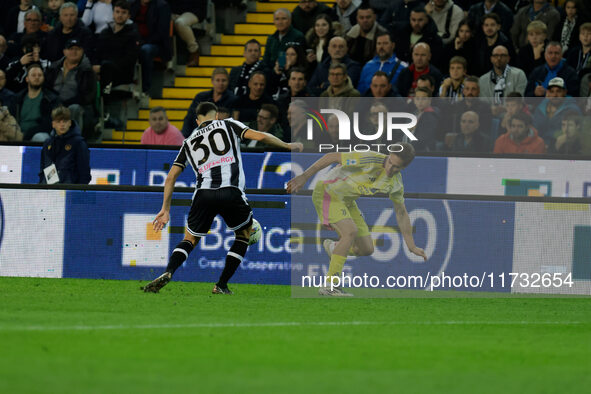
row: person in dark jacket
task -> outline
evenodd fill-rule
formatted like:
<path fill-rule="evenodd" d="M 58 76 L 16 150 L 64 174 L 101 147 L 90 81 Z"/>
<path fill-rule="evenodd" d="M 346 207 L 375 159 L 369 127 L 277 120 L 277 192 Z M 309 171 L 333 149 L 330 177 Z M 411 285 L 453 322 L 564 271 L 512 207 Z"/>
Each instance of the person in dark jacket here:
<path fill-rule="evenodd" d="M 231 68 L 229 79 L 229 89 L 236 95 L 244 95 L 248 94 L 248 81 L 254 72 L 263 69 L 263 63 L 261 59 L 261 44 L 255 39 L 251 39 L 245 43 L 243 56 L 244 56 L 245 61 L 242 65 Z"/>
<path fill-rule="evenodd" d="M 443 43 L 438 33 L 437 25 L 427 13 L 423 7 L 416 7 L 410 14 L 409 23 L 406 24 L 394 34 L 395 40 L 396 55 L 399 59 L 408 63 L 412 62 L 412 49 L 419 43 L 425 43 L 429 45 L 431 53 L 437 67 L 441 66 Z M 414 34 L 421 37 L 415 44 L 411 44 L 411 36 Z"/>
<path fill-rule="evenodd" d="M 331 12 L 331 10 L 325 3 L 319 3 L 315 0 L 301 0 L 292 13 L 292 26 L 296 29 L 305 34 L 313 27 L 316 17 L 321 14 L 327 14 Z"/>
<path fill-rule="evenodd" d="M 61 104 L 58 95 L 51 90 L 43 87 L 45 78 L 41 67 L 38 63 L 34 63 L 28 67 L 26 80 L 28 87 L 17 94 L 16 101 L 16 118 L 23 134 L 23 140 L 43 141 L 51 129 L 51 111 Z M 37 133 L 42 134 L 39 140 L 33 138 Z"/>
<path fill-rule="evenodd" d="M 280 8 L 274 12 L 274 24 L 277 30 L 273 34 L 268 36 L 266 41 L 265 52 L 263 59 L 264 67 L 267 69 L 273 69 L 274 66 L 280 55 L 285 53 L 287 46 L 297 43 L 300 45 L 305 46 L 305 39 L 303 33 L 296 29 L 291 24 L 291 15 L 290 11 L 284 8 Z"/>
<path fill-rule="evenodd" d="M 115 3 L 113 11 L 113 20 L 100 34 L 97 40 L 95 57 L 93 63 L 93 70 L 100 75 L 101 92 L 105 95 L 109 95 L 113 86 L 132 82 L 134 75 L 134 69 L 139 53 L 140 36 L 135 25 L 129 18 L 129 3 L 124 0 L 120 0 Z"/>
<path fill-rule="evenodd" d="M 71 39 L 77 39 L 86 53 L 90 55 L 93 51 L 93 34 L 78 18 L 78 7 L 73 3 L 69 2 L 64 4 L 60 8 L 60 21 L 52 31 L 48 35 L 42 47 L 41 56 L 46 59 L 53 62 L 61 58 L 67 41 Z"/>
<path fill-rule="evenodd" d="M 98 137 L 94 135 L 94 128 L 97 116 L 95 103 L 96 95 L 96 77 L 89 60 L 85 55 L 81 43 L 76 39 L 71 39 L 66 43 L 66 47 L 63 51 L 64 57 L 51 65 L 46 74 L 46 78 L 45 85 L 58 93 L 61 101 L 66 106 L 72 111 L 72 118 L 75 119 L 82 129 L 85 138 L 90 139 Z"/>
<path fill-rule="evenodd" d="M 208 91 L 198 93 L 194 98 L 188 110 L 183 123 L 182 134 L 188 138 L 197 126 L 197 122 L 196 110 L 198 105 L 202 102 L 210 102 L 219 107 L 225 107 L 231 111 L 237 98 L 228 88 L 229 84 L 227 70 L 223 67 L 218 67 L 213 70 L 211 79 L 213 89 Z"/>
<path fill-rule="evenodd" d="M 51 114 L 53 130 L 51 132 L 50 138 L 45 141 L 42 149 L 41 156 L 39 179 L 41 184 L 61 183 L 70 184 L 87 184 L 91 181 L 90 166 L 90 153 L 86 143 L 81 135 L 80 130 L 76 124 L 71 119 L 70 112 L 68 108 L 61 106 L 54 109 Z"/>
<path fill-rule="evenodd" d="M 160 57 L 164 62 L 168 62 L 172 57 L 172 41 L 170 36 L 171 14 L 171 10 L 169 4 L 164 0 L 134 0 L 131 4 L 130 12 L 132 20 L 136 23 L 141 38 L 139 59 L 142 67 L 142 86 L 144 93 L 148 93 L 151 87 L 153 70 L 153 62 L 155 58 Z"/>

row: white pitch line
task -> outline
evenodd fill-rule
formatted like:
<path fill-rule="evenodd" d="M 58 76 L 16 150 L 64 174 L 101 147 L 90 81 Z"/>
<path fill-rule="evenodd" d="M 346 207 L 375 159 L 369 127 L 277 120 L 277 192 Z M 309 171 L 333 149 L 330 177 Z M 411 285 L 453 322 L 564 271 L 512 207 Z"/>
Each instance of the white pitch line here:
<path fill-rule="evenodd" d="M 344 321 L 342 322 L 273 322 L 251 323 L 196 323 L 174 324 L 155 324 L 133 325 L 99 325 L 47 326 L 0 326 L 0 331 L 81 331 L 104 330 L 132 330 L 155 329 L 201 328 L 245 328 L 268 327 L 296 327 L 319 326 L 378 326 L 382 325 L 391 326 L 401 326 L 408 325 L 427 326 L 448 325 L 452 326 L 471 325 L 486 325 L 490 326 L 499 325 L 503 326 L 512 325 L 552 325 L 561 326 L 586 324 L 578 321 L 505 321 L 433 321 L 411 322 L 386 322 L 354 321 Z"/>

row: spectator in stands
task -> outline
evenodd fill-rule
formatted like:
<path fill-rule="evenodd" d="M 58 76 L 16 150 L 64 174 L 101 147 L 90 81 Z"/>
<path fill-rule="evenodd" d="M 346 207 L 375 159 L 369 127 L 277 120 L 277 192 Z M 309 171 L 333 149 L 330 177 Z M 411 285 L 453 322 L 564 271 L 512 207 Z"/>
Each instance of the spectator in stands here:
<path fill-rule="evenodd" d="M 484 16 L 490 13 L 494 13 L 500 17 L 501 31 L 508 37 L 510 37 L 510 31 L 513 24 L 513 13 L 509 7 L 499 0 L 486 0 L 477 3 L 471 6 L 468 12 L 468 18 L 473 25 L 474 26 L 482 26 Z"/>
<path fill-rule="evenodd" d="M 314 27 L 307 32 L 305 36 L 307 47 L 307 60 L 310 64 L 308 69 L 314 70 L 319 62 L 323 61 L 329 56 L 328 49 L 329 41 L 336 35 L 341 35 L 342 31 L 342 28 L 338 22 L 333 22 L 329 15 L 323 14 L 319 14 L 315 20 Z"/>
<path fill-rule="evenodd" d="M 519 112 L 510 119 L 508 132 L 500 136 L 495 142 L 493 153 L 502 154 L 510 153 L 533 154 L 542 154 L 546 152 L 545 142 L 538 136 L 536 131 L 531 128 L 531 117 L 523 112 Z"/>
<path fill-rule="evenodd" d="M 207 1 L 183 0 L 170 0 L 169 2 L 171 7 L 172 17 L 177 35 L 185 42 L 189 55 L 186 66 L 197 66 L 199 63 L 199 47 L 195 36 L 191 26 L 205 19 L 207 14 Z"/>
<path fill-rule="evenodd" d="M 389 78 L 389 74 L 382 71 L 376 71 L 372 77 L 369 89 L 365 92 L 364 96 L 367 97 L 383 98 L 384 97 L 398 97 L 400 96 L 393 86 L 390 82 Z"/>
<path fill-rule="evenodd" d="M 252 39 L 246 42 L 243 55 L 246 61 L 240 66 L 233 67 L 230 72 L 229 85 L 230 90 L 237 96 L 246 95 L 248 91 L 248 81 L 253 72 L 263 70 L 263 63 L 260 59 L 261 55 L 261 45 L 256 39 Z"/>
<path fill-rule="evenodd" d="M 319 3 L 315 0 L 299 0 L 299 5 L 292 11 L 292 24 L 294 28 L 305 34 L 314 26 L 316 18 L 320 15 L 330 13 L 330 9 L 325 3 Z"/>
<path fill-rule="evenodd" d="M 504 107 L 504 113 L 500 114 L 500 122 L 497 128 L 493 133 L 494 141 L 501 134 L 507 132 L 509 128 L 509 124 L 511 117 L 519 112 L 523 112 L 531 116 L 531 111 L 529 110 L 529 106 L 524 102 L 523 95 L 517 92 L 512 92 L 507 95 L 505 100 Z"/>
<path fill-rule="evenodd" d="M 16 32 L 20 33 L 24 32 L 25 28 L 25 16 L 26 12 L 32 9 L 39 9 L 34 5 L 32 0 L 20 0 L 19 4 L 7 10 L 4 10 L 6 13 L 3 19 L 4 25 L 4 32 L 9 38 L 11 34 Z"/>
<path fill-rule="evenodd" d="M 485 135 L 490 136 L 492 120 L 492 112 L 489 104 L 479 99 L 480 93 L 479 78 L 474 76 L 469 76 L 464 79 L 463 98 L 442 109 L 440 123 L 440 127 L 436 136 L 438 141 L 442 142 L 446 134 L 450 132 L 456 132 L 460 127 L 461 114 L 469 111 L 473 111 L 479 115 L 480 132 Z"/>
<path fill-rule="evenodd" d="M 217 106 L 232 109 L 236 100 L 236 96 L 228 89 L 229 83 L 228 71 L 223 67 L 218 67 L 213 70 L 211 79 L 212 83 L 212 90 L 198 93 L 194 98 L 188 110 L 183 123 L 182 133 L 184 137 L 188 137 L 194 130 L 197 126 L 196 119 L 196 109 L 200 102 L 212 102 Z"/>
<path fill-rule="evenodd" d="M 491 71 L 481 76 L 479 81 L 480 93 L 480 97 L 494 105 L 501 105 L 505 96 L 511 92 L 517 92 L 524 94 L 527 84 L 527 78 L 524 72 L 518 68 L 509 66 L 510 57 L 508 49 L 503 46 L 498 46 L 493 49 L 491 57 L 491 62 L 493 66 Z"/>
<path fill-rule="evenodd" d="M 357 11 L 357 23 L 346 33 L 345 38 L 347 42 L 349 57 L 361 64 L 365 64 L 375 56 L 377 36 L 389 33 L 386 29 L 377 23 L 375 11 L 368 5 L 362 4 Z"/>
<path fill-rule="evenodd" d="M 46 86 L 58 93 L 60 99 L 64 106 L 68 106 L 73 120 L 77 122 L 86 140 L 94 139 L 101 137 L 95 134 L 95 127 L 97 114 L 95 105 L 96 93 L 96 77 L 89 59 L 85 56 L 82 44 L 76 39 L 69 39 L 63 51 L 64 57 L 51 65 L 47 71 L 45 81 Z"/>
<path fill-rule="evenodd" d="M 417 8 L 424 8 L 428 0 L 397 0 L 392 2 L 383 13 L 378 22 L 383 26 L 387 28 L 392 32 L 398 31 L 402 27 L 407 24 L 410 18 L 410 13 Z"/>
<path fill-rule="evenodd" d="M 0 33 L 0 68 L 1 70 L 5 70 L 8 65 L 10 61 L 8 54 L 7 56 L 7 51 L 8 47 L 6 38 L 2 35 Z"/>
<path fill-rule="evenodd" d="M 578 96 L 579 90 L 579 80 L 576 71 L 566 63 L 566 60 L 562 58 L 562 52 L 561 43 L 552 41 L 546 46 L 545 53 L 545 59 L 546 63 L 542 66 L 536 67 L 528 77 L 528 84 L 526 90 L 525 96 L 530 97 L 545 97 L 549 81 L 558 76 L 566 82 L 567 94 L 574 96 Z"/>
<path fill-rule="evenodd" d="M 41 154 L 41 163 L 39 177 L 41 184 L 63 183 L 68 184 L 87 184 L 91 181 L 90 164 L 90 153 L 86 143 L 80 134 L 80 131 L 76 123 L 72 121 L 71 114 L 68 108 L 61 106 L 54 109 L 51 114 L 52 124 L 53 129 L 49 138 L 44 143 Z"/>
<path fill-rule="evenodd" d="M 60 8 L 60 21 L 52 31 L 48 35 L 46 40 L 42 45 L 42 57 L 47 59 L 52 62 L 58 60 L 63 57 L 63 52 L 66 42 L 71 39 L 76 39 L 83 46 L 84 53 L 91 54 L 93 46 L 93 36 L 90 30 L 84 26 L 82 22 L 78 20 L 78 10 L 77 5 L 71 2 L 66 2 Z"/>
<path fill-rule="evenodd" d="M 43 22 L 42 29 L 48 32 L 52 30 L 56 27 L 59 22 L 59 11 L 61 7 L 64 3 L 64 0 L 47 0 L 47 8 L 43 10 Z"/>
<path fill-rule="evenodd" d="M 442 81 L 439 93 L 439 97 L 446 97 L 451 98 L 452 102 L 463 96 L 463 82 L 466 75 L 467 61 L 462 57 L 455 57 L 450 60 L 449 69 L 449 76 Z"/>
<path fill-rule="evenodd" d="M 464 17 L 464 13 L 462 9 L 451 0 L 433 0 L 425 6 L 427 13 L 431 16 L 437 27 L 439 36 L 440 36 L 444 45 L 454 40 L 454 35 L 458 28 L 460 22 Z"/>
<path fill-rule="evenodd" d="M 562 127 L 560 132 L 557 136 L 556 140 L 549 150 L 554 153 L 567 154 L 578 154 L 582 153 L 581 129 L 582 131 L 580 115 L 575 112 L 567 113 L 562 120 Z"/>
<path fill-rule="evenodd" d="M 34 36 L 39 43 L 43 43 L 47 37 L 47 33 L 40 30 L 42 19 L 41 12 L 36 8 L 32 8 L 25 12 L 25 16 L 24 21 L 25 27 L 22 32 L 13 32 L 8 38 L 8 50 L 9 56 L 14 57 L 18 56 L 21 47 L 23 46 L 22 39 L 25 35 L 30 36 Z"/>
<path fill-rule="evenodd" d="M 433 75 L 429 74 L 423 74 L 417 79 L 416 84 L 417 84 L 416 88 L 427 88 L 431 93 L 432 98 L 433 97 L 437 97 L 436 96 L 435 88 L 438 84 Z M 410 93 L 414 94 L 414 90 Z M 409 97 L 411 96 L 410 94 Z"/>
<path fill-rule="evenodd" d="M 418 44 L 423 43 L 427 44 L 434 59 L 441 61 L 441 55 L 443 47 L 442 41 L 438 34 L 437 27 L 431 18 L 429 17 L 424 8 L 420 7 L 414 9 L 410 14 L 410 22 L 405 25 L 394 34 L 396 46 L 396 53 L 398 58 L 407 62 L 411 62 L 413 50 Z"/>
<path fill-rule="evenodd" d="M 94 25 L 94 34 L 98 35 L 107 27 L 109 23 L 113 21 L 113 11 L 112 0 L 87 0 L 87 2 L 81 19 L 85 26 L 91 29 Z"/>
<path fill-rule="evenodd" d="M 289 74 L 288 85 L 288 91 L 279 96 L 277 100 L 277 105 L 279 109 L 279 115 L 278 119 L 281 126 L 284 130 L 288 128 L 287 121 L 287 112 L 289 107 L 289 103 L 294 99 L 298 97 L 308 97 L 309 93 L 306 87 L 307 80 L 304 70 L 299 68 L 292 68 Z"/>
<path fill-rule="evenodd" d="M 359 91 L 354 88 L 347 74 L 347 67 L 342 63 L 338 63 L 336 64 L 332 64 L 329 68 L 329 87 L 325 91 L 321 93 L 320 97 L 361 97 Z M 334 106 L 333 108 L 338 108 L 338 106 Z"/>
<path fill-rule="evenodd" d="M 6 73 L 0 69 L 0 106 L 5 106 L 12 115 L 16 115 L 16 97 L 15 93 L 11 90 L 6 88 L 6 81 L 7 83 Z"/>
<path fill-rule="evenodd" d="M 478 75 L 482 75 L 492 68 L 491 60 L 492 52 L 494 48 L 500 45 L 508 49 L 511 59 L 516 57 L 512 41 L 500 30 L 500 19 L 497 14 L 492 13 L 487 15 L 483 19 L 482 30 L 484 34 L 480 41 L 478 52 L 474 55 L 472 57 Z"/>
<path fill-rule="evenodd" d="M 399 60 L 394 53 L 395 48 L 395 44 L 388 32 L 384 32 L 376 36 L 376 55 L 363 67 L 357 88 L 363 95 L 367 92 L 374 74 L 378 71 L 382 71 L 388 74 L 388 83 L 395 85 L 402 70 L 408 67 L 408 63 Z"/>
<path fill-rule="evenodd" d="M 511 32 L 512 39 L 515 47 L 520 48 L 527 44 L 527 27 L 532 20 L 539 20 L 545 23 L 547 27 L 547 33 L 548 37 L 553 37 L 554 33 L 560 22 L 560 13 L 546 0 L 533 0 L 531 5 L 527 5 L 519 9 L 515 17 Z"/>
<path fill-rule="evenodd" d="M 555 134 L 561 130 L 561 126 L 562 120 L 566 114 L 573 112 L 580 114 L 580 111 L 573 97 L 566 97 L 567 92 L 565 82 L 562 78 L 556 77 L 549 82 L 545 97 L 534 110 L 533 119 L 533 125 L 538 131 L 539 135 L 549 147 L 553 145 L 555 141 Z"/>
<path fill-rule="evenodd" d="M 22 55 L 11 62 L 6 68 L 7 82 L 8 88 L 15 92 L 20 91 L 25 88 L 27 84 L 25 80 L 28 66 L 34 63 L 40 64 L 45 73 L 51 64 L 48 60 L 40 58 L 41 47 L 37 37 L 34 35 L 24 35 L 21 41 L 22 45 Z"/>
<path fill-rule="evenodd" d="M 266 79 L 265 74 L 261 71 L 257 71 L 252 74 L 248 84 L 249 90 L 249 94 L 245 96 L 239 96 L 234 105 L 233 118 L 242 122 L 249 122 L 255 120 L 259 109 L 260 109 L 263 104 L 276 104 L 270 96 L 265 93 L 266 85 Z"/>
<path fill-rule="evenodd" d="M 130 8 L 130 14 L 131 18 L 136 24 L 141 37 L 139 61 L 142 68 L 142 85 L 143 91 L 146 95 L 150 90 L 152 82 L 154 65 L 153 64 L 155 58 L 161 58 L 163 62 L 168 62 L 172 57 L 172 41 L 170 36 L 171 12 L 169 4 L 164 0 L 132 0 Z"/>
<path fill-rule="evenodd" d="M 273 99 L 277 99 L 283 93 L 287 92 L 288 88 L 289 73 L 294 67 L 304 71 L 307 75 L 307 69 L 308 63 L 305 56 L 304 47 L 298 44 L 296 45 L 291 45 L 286 48 L 285 56 L 280 56 L 276 62 L 272 72 L 268 74 L 269 76 L 267 91 L 272 95 Z"/>
<path fill-rule="evenodd" d="M 359 7 L 362 3 L 362 0 L 336 0 L 334 5 L 332 9 L 332 19 L 339 22 L 343 28 L 346 33 L 351 27 L 357 23 L 357 11 Z"/>
<path fill-rule="evenodd" d="M 141 139 L 141 144 L 154 145 L 168 145 L 181 146 L 184 140 L 184 137 L 178 129 L 169 122 L 165 108 L 157 106 L 149 110 L 149 122 L 150 126 L 143 133 Z"/>
<path fill-rule="evenodd" d="M 563 53 L 567 53 L 567 51 L 578 43 L 577 38 L 578 40 L 577 32 L 578 34 L 581 24 L 584 22 L 582 17 L 578 14 L 578 10 L 581 6 L 578 0 L 566 0 L 563 6 L 564 14 L 561 18 L 561 21 L 555 30 L 552 40 L 560 42 L 563 48 Z"/>
<path fill-rule="evenodd" d="M 304 151 L 316 150 L 317 152 L 319 144 L 329 142 L 327 135 L 327 133 L 316 133 L 314 140 L 307 140 L 307 127 L 306 104 L 301 100 L 295 100 L 290 103 L 287 115 L 289 128 L 284 130 L 284 141 L 299 142 L 304 145 Z"/>
<path fill-rule="evenodd" d="M 0 142 L 11 141 L 22 141 L 23 135 L 17 122 L 14 116 L 12 115 L 7 107 L 3 105 L 0 105 Z M 0 71 L 0 77 L 2 72 Z M 0 90 L 1 95 L 2 90 Z M 0 83 L 1 85 L 1 78 Z"/>
<path fill-rule="evenodd" d="M 101 93 L 107 97 L 111 92 L 112 86 L 133 82 L 135 65 L 139 55 L 139 50 L 140 36 L 135 25 L 130 19 L 130 7 L 128 2 L 124 0 L 119 0 L 115 2 L 112 13 L 113 15 L 113 20 L 99 35 L 96 44 L 96 52 L 92 67 L 96 74 L 100 76 Z"/>
<path fill-rule="evenodd" d="M 479 153 L 490 152 L 491 148 L 491 142 L 487 135 L 480 132 L 479 115 L 473 111 L 465 111 L 460 118 L 460 133 L 455 136 L 452 146 L 448 146 L 449 150 L 456 152 Z"/>
<path fill-rule="evenodd" d="M 40 142 L 44 141 L 51 130 L 51 111 L 61 104 L 58 96 L 51 90 L 43 87 L 45 79 L 41 65 L 34 63 L 27 68 L 27 77 L 26 75 L 27 88 L 17 93 L 17 103 L 16 118 L 23 134 L 23 139 L 27 141 Z M 36 136 L 39 132 L 40 136 Z"/>
<path fill-rule="evenodd" d="M 579 35 L 579 43 L 570 49 L 566 56 L 567 64 L 575 70 L 580 78 L 581 78 L 588 73 L 591 72 L 591 23 L 587 22 L 580 26 Z"/>
<path fill-rule="evenodd" d="M 527 28 L 527 44 L 519 49 L 516 65 L 528 75 L 535 68 L 544 64 L 545 60 L 544 55 L 545 48 L 548 42 L 547 37 L 547 28 L 544 22 L 535 20 L 530 23 Z"/>
<path fill-rule="evenodd" d="M 290 45 L 297 43 L 301 45 L 305 45 L 305 40 L 302 32 L 294 28 L 291 24 L 291 15 L 290 11 L 284 8 L 280 8 L 274 12 L 274 24 L 277 30 L 273 34 L 268 36 L 265 48 L 265 53 L 263 59 L 263 61 L 265 68 L 272 69 L 280 54 L 285 52 L 286 48 Z"/>
<path fill-rule="evenodd" d="M 455 38 L 450 42 L 444 46 L 442 58 L 445 59 L 448 65 L 452 57 L 460 56 L 467 60 L 467 74 L 472 75 L 476 73 L 476 65 L 474 61 L 470 61 L 478 49 L 474 30 L 469 22 L 466 18 L 461 21 L 455 34 Z"/>
<path fill-rule="evenodd" d="M 400 94 L 404 97 L 408 96 L 411 90 L 417 88 L 417 79 L 422 75 L 429 74 L 433 76 L 436 82 L 435 91 L 438 91 L 440 83 L 442 79 L 442 74 L 435 66 L 430 63 L 431 57 L 431 53 L 429 45 L 421 41 L 414 46 L 412 56 L 412 63 L 409 67 L 402 70 L 397 82 L 397 87 Z"/>
<path fill-rule="evenodd" d="M 251 129 L 269 133 L 282 140 L 284 139 L 283 131 L 282 127 L 278 124 L 279 112 L 277 106 L 270 104 L 263 104 L 258 112 L 255 120 L 247 123 L 247 124 Z M 263 146 L 266 144 L 251 139 L 245 146 L 250 147 Z"/>
<path fill-rule="evenodd" d="M 217 116 L 216 116 L 218 120 L 221 120 L 226 119 L 231 117 L 231 110 L 225 107 L 218 107 Z"/>
<path fill-rule="evenodd" d="M 414 113 L 417 118 L 417 123 L 415 127 L 410 130 L 418 140 L 412 141 L 405 135 L 401 141 L 411 143 L 417 152 L 427 152 L 435 150 L 435 131 L 437 127 L 438 117 L 436 111 L 432 106 L 432 99 L 431 92 L 425 88 L 417 88 L 413 100 L 413 102 L 415 109 Z"/>
<path fill-rule="evenodd" d="M 347 73 L 351 79 L 353 86 L 357 86 L 361 70 L 360 64 L 351 59 L 347 54 L 347 44 L 345 39 L 341 37 L 335 36 L 330 40 L 328 48 L 329 57 L 318 64 L 309 82 L 308 87 L 311 92 L 317 95 L 328 87 L 328 71 L 331 64 L 342 63 L 347 66 Z"/>

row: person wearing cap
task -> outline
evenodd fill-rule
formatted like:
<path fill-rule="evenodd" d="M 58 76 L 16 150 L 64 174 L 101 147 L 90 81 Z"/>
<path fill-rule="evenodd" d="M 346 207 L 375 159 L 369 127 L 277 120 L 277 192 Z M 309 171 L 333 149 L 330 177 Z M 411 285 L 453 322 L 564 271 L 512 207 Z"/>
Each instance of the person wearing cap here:
<path fill-rule="evenodd" d="M 59 60 L 63 55 L 63 50 L 67 41 L 71 39 L 77 39 L 86 53 L 91 53 L 92 47 L 93 34 L 78 18 L 78 7 L 73 2 L 67 2 L 60 7 L 59 16 L 60 21 L 52 31 L 48 33 L 47 38 L 43 44 L 42 49 L 42 55 L 49 60 L 53 62 Z"/>
<path fill-rule="evenodd" d="M 6 69 L 7 84 L 8 88 L 16 92 L 26 88 L 27 84 L 25 80 L 28 66 L 34 63 L 40 64 L 41 68 L 45 73 L 50 65 L 50 62 L 46 59 L 40 57 L 41 45 L 38 37 L 34 34 L 26 34 L 21 38 L 22 56 L 18 57 L 9 63 Z"/>
<path fill-rule="evenodd" d="M 528 77 L 528 83 L 525 94 L 526 97 L 545 97 L 549 82 L 555 77 L 559 77 L 564 81 L 567 94 L 574 97 L 578 96 L 579 92 L 579 79 L 575 69 L 568 65 L 566 61 L 563 57 L 561 44 L 556 41 L 551 41 L 546 47 L 544 54 L 545 60 L 545 64 L 537 67 L 532 71 Z"/>
<path fill-rule="evenodd" d="M 562 78 L 556 77 L 549 82 L 545 97 L 534 110 L 533 117 L 533 125 L 538 131 L 540 136 L 546 142 L 547 146 L 553 146 L 555 141 L 555 134 L 561 130 L 563 117 L 568 113 L 575 113 L 580 114 L 580 110 L 577 105 L 575 99 L 571 97 L 567 97 L 567 92 L 565 82 Z"/>
<path fill-rule="evenodd" d="M 96 77 L 89 60 L 85 55 L 81 42 L 76 38 L 72 38 L 67 41 L 63 53 L 64 57 L 51 65 L 46 74 L 46 86 L 57 92 L 63 104 L 69 108 L 72 114 L 72 119 L 76 121 L 82 131 L 83 135 L 87 140 L 95 138 L 94 129 L 96 115 L 94 105 L 96 90 Z"/>

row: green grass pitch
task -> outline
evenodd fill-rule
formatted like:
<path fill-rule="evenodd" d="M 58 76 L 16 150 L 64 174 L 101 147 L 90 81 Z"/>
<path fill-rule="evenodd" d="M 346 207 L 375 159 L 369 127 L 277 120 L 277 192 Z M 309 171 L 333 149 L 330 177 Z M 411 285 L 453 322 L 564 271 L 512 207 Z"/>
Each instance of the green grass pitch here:
<path fill-rule="evenodd" d="M 210 295 L 212 284 L 172 282 L 158 294 L 145 294 L 139 290 L 140 281 L 124 281 L 13 278 L 0 278 L 0 393 L 331 393 L 591 393 L 591 299 L 580 297 L 476 297 L 448 294 L 440 298 L 412 297 L 369 299 L 293 299 L 288 286 L 233 285 L 234 296 Z"/>

